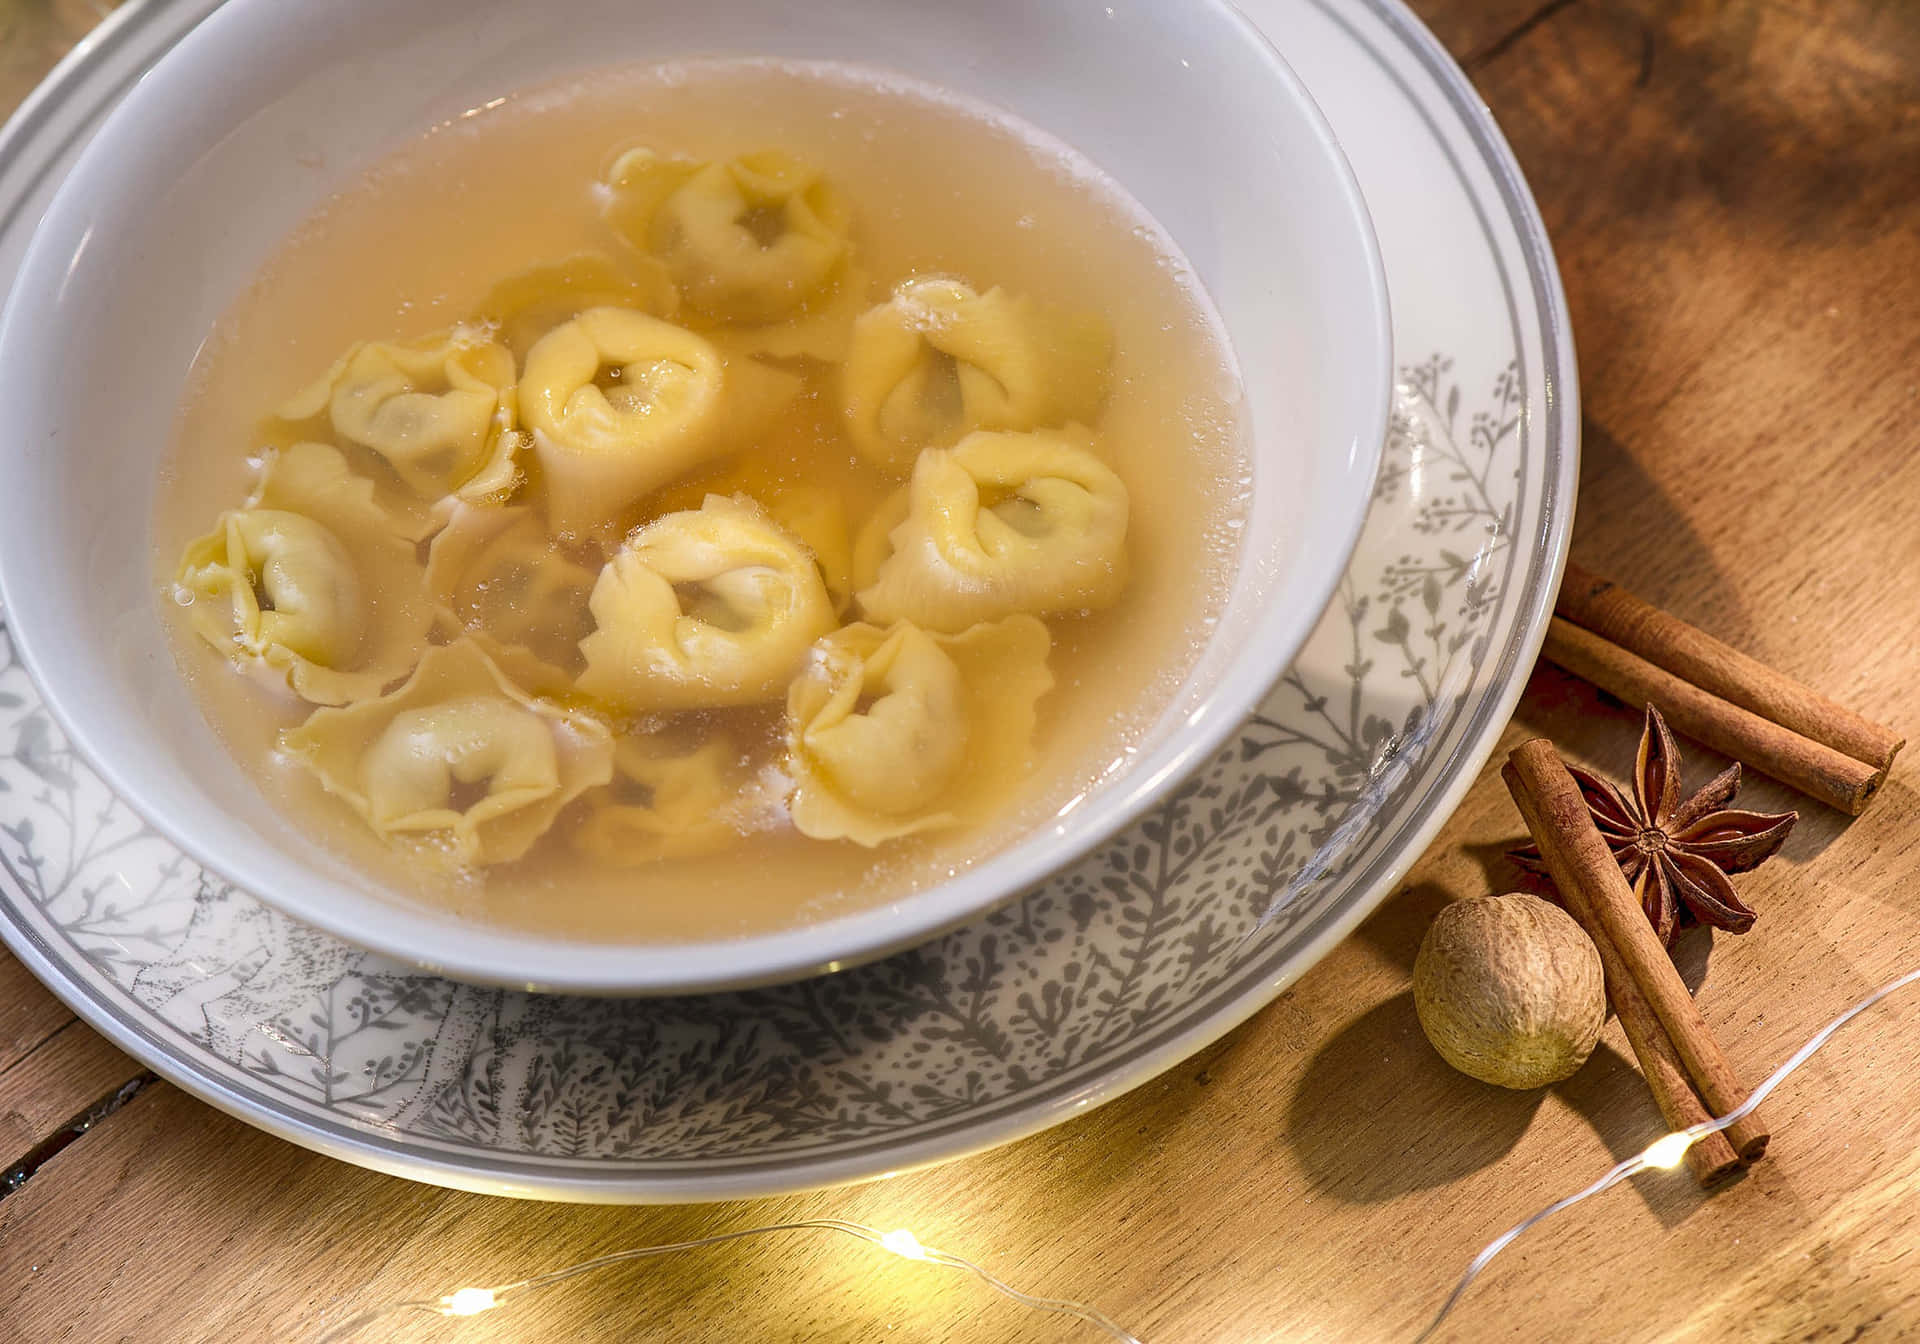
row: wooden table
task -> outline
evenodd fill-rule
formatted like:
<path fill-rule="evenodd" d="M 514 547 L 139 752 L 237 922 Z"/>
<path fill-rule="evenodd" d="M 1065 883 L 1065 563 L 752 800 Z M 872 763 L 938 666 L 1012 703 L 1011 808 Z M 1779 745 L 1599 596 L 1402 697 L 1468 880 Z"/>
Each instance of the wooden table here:
<path fill-rule="evenodd" d="M 521 1204 L 418 1186 L 321 1159 L 218 1114 L 119 1056 L 0 952 L 0 1165 L 29 1173 L 0 1203 L 0 1340 L 296 1340 L 365 1305 L 513 1278 L 608 1250 L 782 1219 L 831 1215 L 913 1230 L 1038 1291 L 1088 1299 L 1152 1342 L 1409 1339 L 1483 1241 L 1663 1130 L 1616 1026 L 1573 1080 L 1538 1094 L 1502 1093 L 1450 1072 L 1422 1040 L 1411 1006 L 1408 966 L 1431 915 L 1446 901 L 1510 883 L 1499 854 L 1519 825 L 1491 765 L 1434 846 L 1374 917 L 1280 1000 L 1224 1041 L 1097 1113 L 982 1157 L 860 1188 L 718 1207 L 607 1209 Z M 1920 731 L 1920 8 L 1905 0 L 1421 0 L 1416 6 L 1464 62 L 1519 152 L 1560 253 L 1580 350 L 1587 419 L 1576 555 L 1671 609 L 1873 716 Z M 1682 1175 L 1645 1175 L 1517 1245 L 1471 1293 L 1448 1339 L 1895 1339 L 1920 1327 L 1920 990 L 1840 1038 L 1772 1104 L 1773 1153 L 1739 1184 L 1707 1198 Z M 417 1318 L 367 1333 L 385 1340 L 1093 1340 L 1092 1332 L 1024 1312 L 963 1278 L 821 1237 L 757 1242 L 599 1274 L 465 1322 Z M 1782 856 L 1743 884 L 1761 919 L 1752 935 L 1690 945 L 1701 1007 L 1744 1076 L 1755 1080 L 1863 990 L 1920 961 L 1920 806 L 1909 759 L 1873 810 L 1854 823 L 1760 780 L 1749 805 L 1804 814 Z M 1635 716 L 1551 669 L 1538 670 L 1501 748 L 1539 732 L 1617 777 L 1631 764 Z M 93 12 L 87 0 L 0 0 L 0 99 L 15 100 Z M 1689 781 L 1717 762 L 1688 746 Z M 73 1120 L 119 1104 L 75 1139 Z"/>

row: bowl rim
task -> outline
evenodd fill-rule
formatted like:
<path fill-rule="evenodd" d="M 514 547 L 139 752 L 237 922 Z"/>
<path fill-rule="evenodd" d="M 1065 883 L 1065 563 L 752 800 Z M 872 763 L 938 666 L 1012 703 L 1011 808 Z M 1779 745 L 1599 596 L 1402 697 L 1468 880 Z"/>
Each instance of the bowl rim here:
<path fill-rule="evenodd" d="M 569 940 L 462 921 L 462 946 L 448 946 L 446 914 L 429 915 L 390 899 L 377 926 L 367 928 L 342 907 L 252 880 L 240 865 L 209 849 L 192 822 L 132 782 L 42 661 L 34 633 L 20 624 L 13 594 L 21 566 L 0 564 L 0 603 L 17 654 L 73 748 L 140 817 L 202 867 L 293 918 L 364 948 L 461 981 L 535 991 L 591 995 L 656 996 L 749 989 L 843 969 L 930 941 L 1003 905 L 1079 860 L 1134 822 L 1216 752 L 1281 679 L 1326 609 L 1360 537 L 1382 453 L 1391 405 L 1393 346 L 1384 263 L 1368 208 L 1352 168 L 1320 108 L 1269 37 L 1229 0 L 1193 0 L 1253 49 L 1333 171 L 1338 201 L 1360 246 L 1366 291 L 1353 299 L 1365 308 L 1375 368 L 1368 416 L 1346 449 L 1342 475 L 1357 475 L 1349 503 L 1330 529 L 1338 538 L 1316 583 L 1301 602 L 1270 605 L 1250 616 L 1243 651 L 1225 665 L 1179 729 L 1118 779 L 1101 787 L 1105 811 L 1051 841 L 1033 831 L 946 881 L 824 921 L 769 933 L 648 946 Z M 12 345 L 33 295 L 29 278 L 65 268 L 63 245 L 87 226 L 81 190 L 147 117 L 150 104 L 193 90 L 195 66 L 222 43 L 234 43 L 275 6 L 268 0 L 228 0 L 189 31 L 125 95 L 81 152 L 35 229 L 0 318 L 0 351 Z M 315 895 L 344 884 L 316 875 Z M 1253 649 L 1284 649 L 1284 657 L 1253 658 Z"/>

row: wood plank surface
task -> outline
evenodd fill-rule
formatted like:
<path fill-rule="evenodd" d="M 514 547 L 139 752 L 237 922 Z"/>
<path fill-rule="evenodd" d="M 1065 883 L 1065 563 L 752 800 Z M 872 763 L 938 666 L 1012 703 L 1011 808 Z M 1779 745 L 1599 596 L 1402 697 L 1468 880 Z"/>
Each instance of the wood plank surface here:
<path fill-rule="evenodd" d="M 0 1074 L 0 1171 L 6 1171 L 31 1156 L 57 1134 L 112 1098 L 122 1087 L 142 1073 L 141 1067 L 77 1020 L 64 1027 L 13 1068 Z"/>
<path fill-rule="evenodd" d="M 73 1014 L 43 988 L 27 969 L 4 948 L 0 946 L 0 1078 L 74 1019 Z"/>
<path fill-rule="evenodd" d="M 303 1340 L 364 1306 L 514 1278 L 613 1249 L 793 1217 L 833 1216 L 910 1229 L 1036 1292 L 1088 1299 L 1153 1344 L 1227 1340 L 1409 1340 L 1486 1239 L 1662 1132 L 1615 1023 L 1585 1070 L 1543 1093 L 1501 1093 L 1451 1072 L 1424 1043 L 1410 1005 L 1409 966 L 1426 924 L 1445 901 L 1513 884 L 1500 853 L 1521 827 L 1492 768 L 1382 910 L 1270 1008 L 1222 1042 L 1097 1113 L 989 1154 L 864 1187 L 749 1203 L 656 1210 L 537 1206 L 431 1189 L 339 1164 L 253 1130 L 161 1084 L 150 1086 L 0 1199 L 0 1340 Z M 1920 730 L 1920 443 L 1920 9 L 1902 0 L 1552 0 L 1542 5 L 1420 0 L 1416 7 L 1469 66 L 1534 184 L 1561 260 L 1579 343 L 1587 424 L 1575 552 L 1587 565 L 1868 714 Z M 1920 1335 L 1920 993 L 1888 1001 L 1777 1094 L 1771 1156 L 1731 1189 L 1704 1197 L 1682 1176 L 1648 1174 L 1543 1228 L 1496 1263 L 1442 1337 L 1455 1340 L 1894 1339 Z M 465 1322 L 417 1317 L 364 1331 L 367 1340 L 1094 1340 L 1093 1332 L 1022 1312 L 971 1281 L 818 1233 L 606 1271 Z M 1906 759 L 1874 809 L 1852 822 L 1754 779 L 1742 799 L 1804 818 L 1780 857 L 1741 882 L 1761 921 L 1745 938 L 1688 936 L 1680 960 L 1736 1068 L 1756 1079 L 1866 988 L 1920 962 L 1920 778 Z M 80 1047 L 85 1031 L 0 957 L 0 1133 L 40 1134 L 69 1101 L 126 1069 Z M 1618 778 L 1633 758 L 1637 713 L 1548 668 L 1537 670 L 1499 752 L 1535 733 Z M 28 1097 L 9 1072 L 69 1053 L 74 1086 Z M 1683 741 L 1689 785 L 1721 763 Z"/>

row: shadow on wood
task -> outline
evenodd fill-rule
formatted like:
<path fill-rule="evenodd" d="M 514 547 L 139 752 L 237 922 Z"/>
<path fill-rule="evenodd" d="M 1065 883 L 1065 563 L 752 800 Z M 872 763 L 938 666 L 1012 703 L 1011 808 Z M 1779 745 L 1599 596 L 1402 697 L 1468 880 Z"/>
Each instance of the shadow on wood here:
<path fill-rule="evenodd" d="M 1669 1131 L 1634 1061 L 1603 1041 L 1580 1070 L 1552 1089 L 1559 1098 L 1583 1117 L 1607 1148 L 1613 1163 L 1635 1155 Z M 1631 1181 L 1651 1213 L 1670 1229 L 1685 1219 L 1708 1198 L 1684 1167 L 1671 1172 L 1648 1173 Z M 1567 1171 L 1564 1176 L 1566 1187 L 1554 1197 L 1568 1194 L 1604 1173 L 1597 1168 L 1589 1172 Z"/>
<path fill-rule="evenodd" d="M 1372 947 L 1386 960 L 1398 966 L 1410 976 L 1421 942 L 1434 918 L 1453 898 L 1450 892 L 1435 883 L 1420 883 L 1397 892 L 1360 926 L 1354 936 Z"/>
<path fill-rule="evenodd" d="M 1379 1203 L 1410 1192 L 1443 1186 L 1505 1157 L 1524 1134 L 1546 1093 L 1502 1090 L 1467 1077 L 1446 1064 L 1425 1040 L 1408 991 L 1375 1006 L 1334 1035 L 1311 1060 L 1290 1101 L 1284 1135 L 1316 1189 L 1355 1203 Z"/>

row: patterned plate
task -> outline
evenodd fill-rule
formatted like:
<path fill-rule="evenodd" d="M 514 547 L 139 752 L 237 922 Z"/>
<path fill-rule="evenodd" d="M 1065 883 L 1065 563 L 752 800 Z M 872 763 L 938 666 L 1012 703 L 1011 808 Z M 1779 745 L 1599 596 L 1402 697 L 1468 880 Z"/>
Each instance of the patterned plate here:
<path fill-rule="evenodd" d="M 1387 266 L 1402 373 L 1385 463 L 1364 535 L 1337 598 L 1297 663 L 1232 745 L 1130 832 L 1020 901 L 936 943 L 855 971 L 762 991 L 647 1001 L 536 996 L 456 984 L 368 954 L 289 920 L 200 870 L 142 824 L 71 752 L 0 634 L 0 935 L 87 1021 L 159 1073 L 254 1125 L 350 1161 L 428 1181 L 493 1192 L 614 1202 L 729 1198 L 858 1179 L 973 1151 L 1048 1126 L 1133 1086 L 1230 1029 L 1276 995 L 1376 905 L 1443 822 L 1505 723 L 1540 640 L 1564 552 L 1577 473 L 1577 389 L 1563 300 L 1540 221 L 1504 142 L 1459 70 L 1397 0 L 1242 0 L 1311 87 L 1343 141 L 1373 210 Z M 132 0 L 64 63 L 0 136 L 0 275 L 10 275 L 59 170 L 123 89 L 213 5 L 211 0 Z"/>

